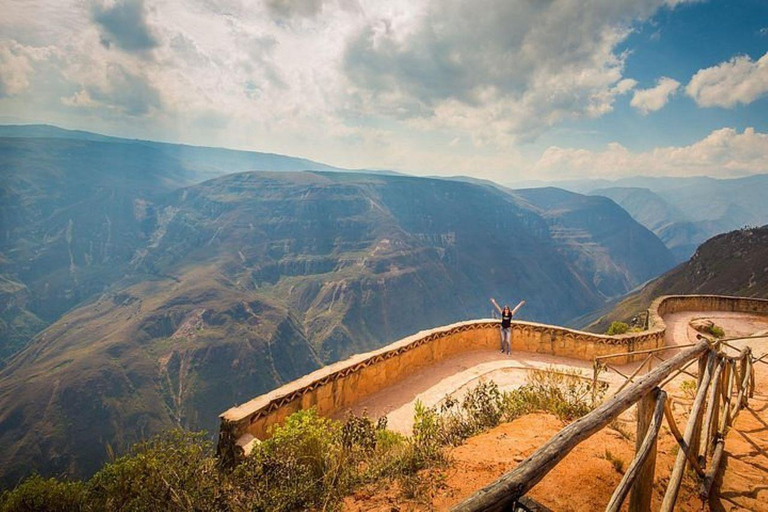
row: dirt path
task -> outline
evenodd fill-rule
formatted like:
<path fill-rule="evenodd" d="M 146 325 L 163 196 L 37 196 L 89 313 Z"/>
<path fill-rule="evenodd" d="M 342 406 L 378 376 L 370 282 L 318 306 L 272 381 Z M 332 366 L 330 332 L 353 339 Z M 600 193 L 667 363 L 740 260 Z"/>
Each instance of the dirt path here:
<path fill-rule="evenodd" d="M 345 510 L 405 511 L 410 510 L 446 510 L 511 469 L 564 426 L 556 417 L 545 414 L 531 414 L 477 436 L 450 451 L 451 464 L 447 470 L 437 471 L 428 479 L 436 483 L 426 495 L 414 500 L 404 500 L 400 488 L 364 489 L 345 501 Z M 503 388 L 521 386 L 529 369 L 555 365 L 559 368 L 571 368 L 589 372 L 589 362 L 525 353 L 514 353 L 510 359 L 500 354 L 476 353 L 445 361 L 432 376 L 430 370 L 418 373 L 360 405 L 371 413 L 388 414 L 390 424 L 403 431 L 410 431 L 413 402 L 419 397 L 427 406 L 436 403 L 447 393 L 456 395 L 482 378 L 491 378 Z M 585 511 L 602 510 L 622 477 L 621 466 L 626 467 L 634 455 L 634 409 L 630 409 L 620 418 L 619 429 L 607 428 L 585 441 L 575 449 L 529 493 L 533 498 L 555 511 Z M 756 395 L 750 402 L 750 408 L 741 412 L 726 439 L 725 471 L 720 485 L 718 510 L 745 510 L 768 511 L 768 364 L 756 364 Z M 708 318 L 724 328 L 727 338 L 768 332 L 768 318 L 734 313 L 711 313 L 687 312 L 665 316 L 668 328 L 667 345 L 682 345 L 695 341 L 696 332 L 688 325 L 693 318 Z M 677 451 L 676 443 L 665 423 L 659 438 L 653 510 L 659 507 Z M 679 427 L 684 428 L 691 399 L 680 389 L 682 383 L 691 377 L 680 376 L 666 388 L 675 402 L 673 408 Z M 686 474 L 676 510 L 698 511 L 703 508 L 697 492 L 697 479 Z M 738 346 L 749 344 L 757 356 L 768 352 L 768 337 L 746 342 L 734 342 Z M 604 376 L 613 388 L 621 379 L 611 372 Z"/>

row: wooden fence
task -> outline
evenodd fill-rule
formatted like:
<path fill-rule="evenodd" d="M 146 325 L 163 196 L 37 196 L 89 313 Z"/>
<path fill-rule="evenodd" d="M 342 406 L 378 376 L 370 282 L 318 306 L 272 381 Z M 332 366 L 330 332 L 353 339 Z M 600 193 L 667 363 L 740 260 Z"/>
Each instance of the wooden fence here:
<path fill-rule="evenodd" d="M 700 496 L 705 500 L 710 496 L 723 456 L 726 433 L 754 393 L 755 380 L 753 364 L 767 360 L 753 357 L 750 348 L 738 349 L 725 341 L 715 341 L 699 336 L 700 342 L 690 345 L 644 351 L 647 356 L 634 373 L 625 376 L 626 382 L 613 396 L 588 414 L 564 428 L 513 470 L 471 496 L 452 510 L 460 512 L 509 510 L 574 448 L 580 443 L 603 428 L 634 404 L 638 405 L 637 420 L 636 454 L 606 507 L 606 511 L 618 512 L 629 495 L 629 512 L 650 511 L 655 468 L 657 440 L 662 422 L 666 419 L 670 430 L 680 446 L 661 505 L 661 511 L 668 512 L 674 509 L 686 467 L 690 465 L 700 481 Z M 667 394 L 662 388 L 683 371 L 697 378 L 696 392 L 685 429 L 681 432 L 674 419 Z M 610 368 L 604 361 L 619 354 L 596 358 L 594 381 L 601 369 Z M 684 348 L 681 352 L 666 360 L 660 358 L 659 353 L 672 348 Z M 659 366 L 640 376 L 641 370 L 655 358 L 662 359 Z M 689 373 L 688 368 L 698 361 L 697 375 Z M 738 356 L 727 355 L 726 347 L 737 350 Z"/>

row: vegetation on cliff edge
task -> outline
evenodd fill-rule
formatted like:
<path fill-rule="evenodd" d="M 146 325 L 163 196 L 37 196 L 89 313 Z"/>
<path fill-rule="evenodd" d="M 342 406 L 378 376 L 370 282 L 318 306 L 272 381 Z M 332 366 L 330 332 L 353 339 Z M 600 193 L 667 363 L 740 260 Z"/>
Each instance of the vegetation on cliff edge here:
<path fill-rule="evenodd" d="M 434 482 L 421 470 L 445 467 L 445 448 L 507 421 L 535 411 L 549 411 L 564 421 L 571 421 L 591 411 L 591 383 L 575 374 L 533 371 L 525 386 L 508 392 L 500 390 L 494 382 L 483 382 L 459 399 L 447 397 L 436 407 L 428 408 L 417 402 L 412 437 L 403 436 L 386 428 L 386 417 L 375 422 L 365 414 L 338 421 L 320 417 L 314 409 L 297 412 L 273 430 L 272 437 L 260 444 L 244 462 L 231 471 L 219 467 L 211 442 L 201 433 L 170 431 L 137 445 L 126 455 L 112 459 L 88 481 L 67 481 L 35 475 L 26 479 L 17 487 L 0 495 L 0 512 L 59 511 L 229 510 L 282 511 L 338 508 L 344 497 L 363 485 L 397 485 L 404 499 L 418 499 Z"/>

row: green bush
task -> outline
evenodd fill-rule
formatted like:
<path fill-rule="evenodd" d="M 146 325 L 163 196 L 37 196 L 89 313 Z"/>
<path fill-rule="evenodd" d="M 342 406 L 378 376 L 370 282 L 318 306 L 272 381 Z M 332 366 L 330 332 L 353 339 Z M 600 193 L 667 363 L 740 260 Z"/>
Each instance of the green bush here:
<path fill-rule="evenodd" d="M 697 391 L 697 381 L 694 379 L 688 379 L 681 382 L 680 388 L 683 393 L 687 398 L 691 399 L 695 398 Z"/>
<path fill-rule="evenodd" d="M 193 433 L 180 430 L 173 430 L 134 446 L 130 453 L 107 464 L 88 481 L 89 502 L 94 510 L 137 510 L 213 510 L 224 506 L 225 497 L 222 493 L 221 481 L 211 442 L 207 440 L 204 433 Z"/>
<path fill-rule="evenodd" d="M 32 475 L 26 479 L 14 489 L 0 494 L 0 512 L 75 512 L 88 510 L 87 490 L 85 484 L 81 482 L 60 481 L 54 478 L 46 479 L 38 475 Z"/>
<path fill-rule="evenodd" d="M 572 421 L 588 413 L 594 408 L 591 402 L 592 388 L 592 382 L 582 377 L 577 371 L 560 372 L 553 370 L 545 371 L 535 370 L 530 372 L 528 382 L 525 386 L 513 391 L 512 395 L 518 395 L 517 401 L 522 402 L 527 408 L 526 412 L 533 410 L 539 410 L 550 412 L 563 421 Z M 598 403 L 605 394 L 606 386 L 602 384 L 596 392 Z"/>
<path fill-rule="evenodd" d="M 421 401 L 417 400 L 415 406 L 413 433 L 411 440 L 413 450 L 414 462 L 411 470 L 414 471 L 427 467 L 431 463 L 442 461 L 442 449 L 445 437 L 442 419 L 436 408 L 428 408 L 423 405 Z"/>
<path fill-rule="evenodd" d="M 717 325 L 713 325 L 709 330 L 710 334 L 717 338 L 722 338 L 725 336 L 725 332 L 723 328 L 722 327 Z"/>
<path fill-rule="evenodd" d="M 627 323 L 619 321 L 614 321 L 610 326 L 606 333 L 608 335 L 618 335 L 627 333 L 629 329 L 629 325 Z"/>
<path fill-rule="evenodd" d="M 344 456 L 346 452 L 342 444 L 343 425 L 339 422 L 318 416 L 314 408 L 298 412 L 288 417 L 283 425 L 273 429 L 270 438 L 258 446 L 244 462 L 236 468 L 232 476 L 233 486 L 243 494 L 237 501 L 256 510 L 278 511 L 304 509 L 334 501 L 339 493 L 345 493 L 353 463 L 345 464 Z"/>

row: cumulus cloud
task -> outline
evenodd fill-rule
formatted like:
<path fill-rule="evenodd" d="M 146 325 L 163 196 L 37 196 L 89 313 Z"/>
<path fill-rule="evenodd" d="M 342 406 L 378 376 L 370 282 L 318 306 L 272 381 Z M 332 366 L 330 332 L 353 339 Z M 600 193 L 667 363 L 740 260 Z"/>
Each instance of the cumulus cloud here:
<path fill-rule="evenodd" d="M 3 42 L 0 46 L 0 97 L 16 95 L 26 89 L 29 85 L 29 77 L 32 71 L 30 60 L 26 54 L 23 47 L 14 42 Z"/>
<path fill-rule="evenodd" d="M 681 84 L 676 80 L 666 77 L 662 77 L 656 81 L 656 86 L 646 89 L 639 89 L 635 91 L 632 99 L 630 105 L 638 110 L 643 114 L 659 110 L 665 106 L 669 100 L 677 91 Z"/>
<path fill-rule="evenodd" d="M 768 93 L 768 52 L 755 62 L 747 55 L 737 56 L 726 62 L 721 63 L 715 66 L 699 70 L 692 78 L 686 88 L 686 93 L 695 100 L 698 105 L 704 107 L 716 107 L 731 108 L 739 104 L 749 104 Z"/>
<path fill-rule="evenodd" d="M 102 30 L 102 44 L 108 47 L 114 43 L 119 48 L 128 52 L 145 52 L 158 46 L 158 42 L 147 22 L 147 14 L 144 0 L 113 0 L 105 3 L 100 0 L 92 5 L 92 14 L 93 20 Z"/>
<path fill-rule="evenodd" d="M 531 170 L 539 177 L 556 179 L 595 177 L 608 178 L 638 175 L 647 176 L 692 176 L 696 175 L 731 176 L 768 172 L 768 134 L 757 132 L 752 128 L 747 128 L 741 133 L 732 128 L 723 128 L 712 132 L 702 140 L 687 146 L 660 147 L 646 152 L 633 152 L 618 143 L 610 143 L 604 151 L 568 148 L 549 147 Z"/>
<path fill-rule="evenodd" d="M 30 82 L 35 71 L 35 65 L 59 53 L 52 47 L 37 47 L 24 45 L 14 40 L 0 41 L 0 98 L 14 96 L 24 93 L 30 86 Z"/>
<path fill-rule="evenodd" d="M 405 119 L 419 118 L 443 126 L 448 111 L 458 124 L 488 126 L 512 136 L 512 140 L 534 138 L 549 127 L 567 119 L 599 116 L 611 111 L 616 97 L 628 91 L 634 83 L 622 76 L 626 55 L 617 51 L 617 46 L 629 35 L 633 22 L 646 19 L 662 6 L 663 2 L 650 0 L 640 1 L 629 0 L 537 2 L 518 0 L 435 0 L 428 3 L 423 12 L 404 18 L 395 16 L 370 21 L 348 45 L 344 63 L 346 73 L 357 89 L 357 98 L 363 110 Z"/>
<path fill-rule="evenodd" d="M 160 94 L 156 88 L 150 84 L 146 77 L 128 70 L 119 64 L 111 63 L 106 67 L 102 80 L 97 81 L 86 84 L 73 95 L 63 99 L 64 104 L 73 107 L 94 108 L 103 107 L 130 116 L 144 116 L 154 109 L 160 108 L 161 104 Z"/>

